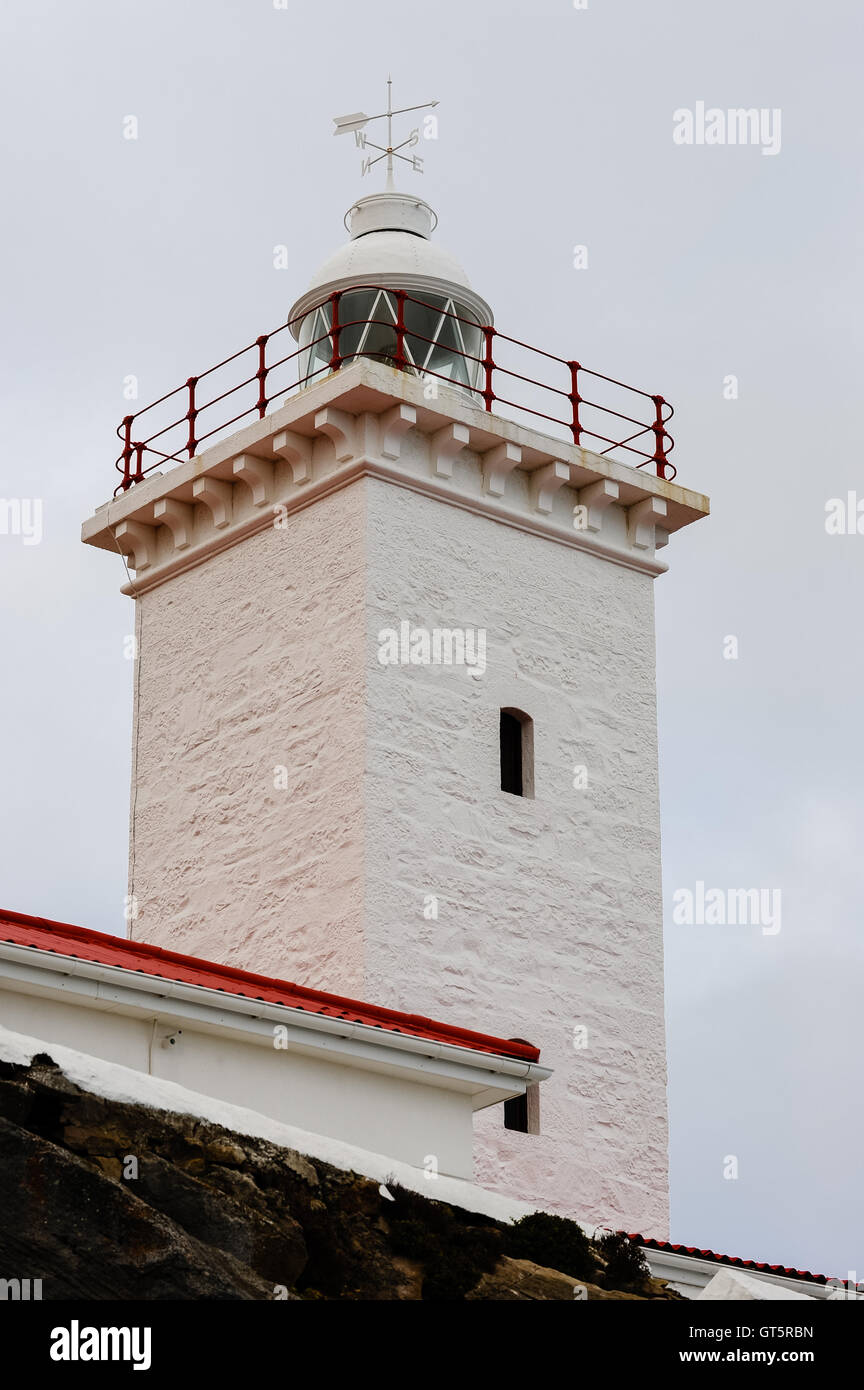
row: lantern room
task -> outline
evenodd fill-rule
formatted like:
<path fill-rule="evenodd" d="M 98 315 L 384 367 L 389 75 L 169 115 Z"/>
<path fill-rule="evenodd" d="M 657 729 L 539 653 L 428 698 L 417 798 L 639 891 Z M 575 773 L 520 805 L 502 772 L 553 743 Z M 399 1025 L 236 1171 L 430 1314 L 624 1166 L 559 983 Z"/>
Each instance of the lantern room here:
<path fill-rule="evenodd" d="M 361 357 L 376 359 L 430 381 L 474 394 L 482 386 L 483 327 L 493 324 L 491 308 L 473 291 L 459 262 L 431 238 L 438 218 L 427 202 L 404 192 L 389 190 L 359 199 L 345 216 L 350 239 L 321 266 L 305 294 L 293 306 L 290 317 L 291 330 L 301 347 L 300 376 L 309 385 L 348 361 Z"/>

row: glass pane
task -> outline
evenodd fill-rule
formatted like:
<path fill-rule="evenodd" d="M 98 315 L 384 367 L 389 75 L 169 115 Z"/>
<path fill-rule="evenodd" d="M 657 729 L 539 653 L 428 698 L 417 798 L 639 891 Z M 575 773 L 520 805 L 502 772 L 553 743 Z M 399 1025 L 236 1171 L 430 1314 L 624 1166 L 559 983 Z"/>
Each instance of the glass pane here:
<path fill-rule="evenodd" d="M 455 309 L 458 319 L 454 324 L 457 340 L 465 355 L 465 368 L 467 381 L 473 386 L 479 386 L 484 375 L 480 360 L 484 354 L 484 343 L 482 331 L 476 316 L 463 306 L 456 305 Z"/>
<path fill-rule="evenodd" d="M 457 335 L 457 326 L 454 318 L 446 314 L 441 317 L 437 326 L 436 341 L 427 360 L 427 366 L 430 371 L 437 373 L 441 376 L 465 385 L 469 383 L 468 365 L 461 353 L 461 344 Z"/>
<path fill-rule="evenodd" d="M 417 303 L 412 300 L 405 300 L 404 319 L 407 331 L 405 340 L 406 354 L 422 370 L 433 347 L 441 319 L 440 306 L 442 302 L 439 297 L 428 296 L 428 304 L 435 307 L 427 307 L 425 303 Z"/>
<path fill-rule="evenodd" d="M 306 350 L 300 355 L 298 371 L 300 383 L 305 384 L 318 379 L 325 374 L 323 369 L 329 366 L 332 354 L 332 342 L 329 334 L 330 324 L 330 304 L 324 304 L 305 317 L 301 325 L 299 342 Z"/>
<path fill-rule="evenodd" d="M 358 350 L 360 355 L 396 365 L 398 349 L 398 340 L 395 326 L 397 319 L 397 309 L 394 299 L 387 291 L 377 293 L 368 316 L 369 322 L 362 335 Z"/>
<path fill-rule="evenodd" d="M 329 365 L 332 354 L 332 340 L 329 333 L 330 323 L 329 305 L 324 308 L 320 308 L 316 313 L 313 323 L 313 332 L 310 352 L 309 371 L 314 371 L 324 365 Z"/>
<path fill-rule="evenodd" d="M 470 357 L 481 358 L 483 351 L 482 333 L 474 315 L 448 297 L 419 292 L 404 302 L 405 331 L 403 344 L 404 368 L 420 374 L 428 370 L 432 379 L 468 388 L 479 387 L 482 377 L 482 367 Z M 396 330 L 398 303 L 395 292 L 372 288 L 346 291 L 339 300 L 339 354 L 343 361 L 362 356 L 398 366 L 398 340 Z M 301 372 L 307 381 L 320 379 L 326 372 L 332 358 L 331 306 L 328 301 L 308 316 L 302 325 L 301 342 L 308 350 L 303 356 Z"/>
<path fill-rule="evenodd" d="M 341 357 L 348 358 L 355 356 L 367 329 L 368 319 L 379 315 L 373 313 L 373 307 L 379 297 L 379 291 L 371 289 L 350 292 L 343 294 L 339 302 L 339 319 L 341 327 L 339 338 L 339 352 Z"/>

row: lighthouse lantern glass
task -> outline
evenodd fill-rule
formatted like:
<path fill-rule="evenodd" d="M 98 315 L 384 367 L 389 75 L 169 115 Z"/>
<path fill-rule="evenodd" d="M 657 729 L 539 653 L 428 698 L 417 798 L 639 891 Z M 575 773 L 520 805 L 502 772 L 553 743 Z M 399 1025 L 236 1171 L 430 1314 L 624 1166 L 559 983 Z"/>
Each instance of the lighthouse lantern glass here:
<path fill-rule="evenodd" d="M 482 328 L 475 314 L 449 296 L 423 292 L 404 300 L 403 363 L 399 362 L 397 328 L 398 303 L 395 291 L 366 287 L 341 293 L 338 313 L 340 326 L 338 352 L 342 363 L 364 356 L 421 376 L 428 373 L 432 381 L 442 381 L 475 393 L 481 381 Z M 307 385 L 329 371 L 333 355 L 332 308 L 329 300 L 308 314 L 300 327 L 301 379 Z"/>

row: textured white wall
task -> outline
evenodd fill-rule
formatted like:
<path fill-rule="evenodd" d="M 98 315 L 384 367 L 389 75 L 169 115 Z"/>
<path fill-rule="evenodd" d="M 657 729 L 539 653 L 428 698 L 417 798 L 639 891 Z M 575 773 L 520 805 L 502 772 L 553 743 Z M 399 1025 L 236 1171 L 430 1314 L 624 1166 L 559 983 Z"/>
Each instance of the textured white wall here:
<path fill-rule="evenodd" d="M 423 1168 L 426 1156 L 436 1154 L 440 1173 L 467 1178 L 472 1177 L 472 1100 L 470 1094 L 436 1085 L 418 1084 L 396 1077 L 214 1033 L 196 1031 L 184 1023 L 180 1041 L 170 1049 L 152 1043 L 153 1022 L 77 1003 L 71 1004 L 17 990 L 0 990 L 0 1013 L 5 1027 L 60 1044 L 179 1084 L 210 1097 L 240 1105 L 311 1132 L 348 1142 Z M 172 1030 L 163 1023 L 157 1029 L 157 1039 Z"/>
<path fill-rule="evenodd" d="M 652 580 L 647 576 L 373 479 L 369 484 L 369 735 L 367 768 L 366 989 L 371 998 L 476 1028 L 529 1039 L 556 1073 L 541 1086 L 541 1135 L 505 1132 L 501 1107 L 477 1114 L 477 1179 L 563 1212 L 654 1233 L 667 1229 L 667 1134 Z M 482 627 L 488 632 L 487 673 L 478 680 L 460 668 L 379 665 L 377 631 L 404 621 L 429 627 Z M 535 723 L 535 800 L 511 797 L 499 789 L 498 714 L 510 704 L 529 712 Z M 426 894 L 439 896 L 438 921 L 423 919 Z M 587 766 L 588 788 L 573 789 L 574 765 Z M 573 1027 L 588 1028 L 587 1048 L 573 1050 Z"/>
<path fill-rule="evenodd" d="M 130 924 L 133 937 L 199 956 L 353 995 L 363 993 L 362 937 L 365 567 L 363 483 L 358 482 L 293 515 L 286 528 L 269 528 L 141 596 L 140 682 L 133 759 L 131 882 L 139 914 Z M 274 768 L 287 767 L 287 787 L 274 786 Z"/>
<path fill-rule="evenodd" d="M 478 1178 L 520 1197 L 600 1222 L 663 1234 L 667 1228 L 667 1143 L 652 579 L 643 573 L 377 479 L 365 478 L 143 594 L 135 827 L 133 935 L 177 949 L 537 1044 L 556 1075 L 542 1087 L 540 1136 L 504 1132 L 500 1106 L 478 1116 Z M 480 680 L 460 668 L 385 667 L 378 664 L 378 631 L 405 621 L 426 626 L 486 628 L 488 669 Z M 535 720 L 535 800 L 512 798 L 498 788 L 499 707 L 520 706 Z M 289 767 L 289 790 L 273 788 L 273 767 Z M 440 899 L 437 922 L 422 915 L 428 893 Z M 571 1046 L 576 1025 L 588 1028 L 587 1048 Z M 572 787 L 576 764 L 587 767 L 588 787 Z M 525 483 L 513 477 L 515 507 Z"/>

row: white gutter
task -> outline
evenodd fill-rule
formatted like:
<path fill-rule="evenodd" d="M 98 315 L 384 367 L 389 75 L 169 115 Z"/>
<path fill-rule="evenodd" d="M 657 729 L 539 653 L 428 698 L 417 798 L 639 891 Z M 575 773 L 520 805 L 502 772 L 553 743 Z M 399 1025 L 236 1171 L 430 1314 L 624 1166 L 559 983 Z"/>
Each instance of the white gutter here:
<path fill-rule="evenodd" d="M 173 1023 L 191 1022 L 208 1031 L 241 1033 L 246 1041 L 273 1046 L 273 1024 L 285 1027 L 287 1048 L 337 1054 L 344 1061 L 418 1073 L 414 1079 L 451 1079 L 472 1092 L 476 1109 L 522 1093 L 528 1084 L 545 1080 L 552 1072 L 538 1064 L 494 1055 L 455 1045 L 238 995 L 39 949 L 0 941 L 0 979 L 19 991 L 39 992 L 131 1016 L 158 1017 Z"/>
<path fill-rule="evenodd" d="M 647 1261 L 653 1276 L 668 1283 L 689 1299 L 694 1299 L 718 1272 L 725 1268 L 736 1269 L 753 1279 L 770 1283 L 793 1293 L 803 1293 L 818 1299 L 827 1299 L 837 1287 L 838 1281 L 827 1284 L 820 1284 L 810 1280 L 791 1278 L 741 1265 L 728 1264 L 724 1261 L 714 1261 L 673 1251 L 659 1250 L 643 1246 L 641 1250 Z M 850 1292 L 850 1298 L 858 1297 Z"/>

